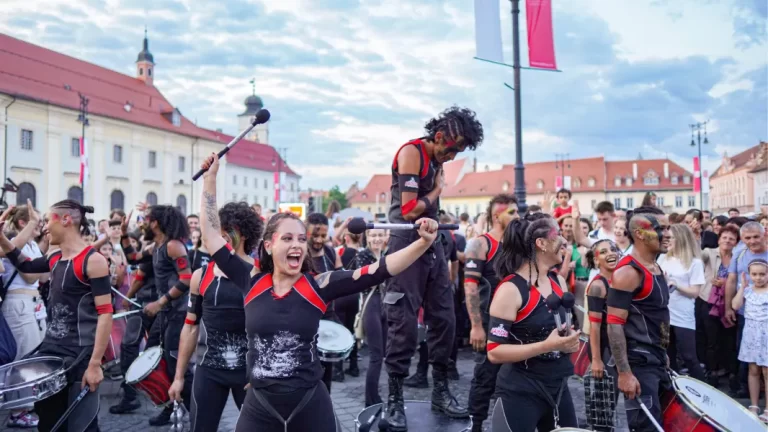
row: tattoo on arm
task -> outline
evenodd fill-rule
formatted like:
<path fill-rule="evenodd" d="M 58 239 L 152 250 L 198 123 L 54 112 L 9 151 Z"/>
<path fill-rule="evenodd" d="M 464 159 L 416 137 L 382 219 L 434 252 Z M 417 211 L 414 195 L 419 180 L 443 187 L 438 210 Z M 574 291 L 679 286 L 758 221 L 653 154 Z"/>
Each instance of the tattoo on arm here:
<path fill-rule="evenodd" d="M 477 284 L 465 281 L 465 297 L 470 320 L 473 326 L 482 326 L 482 317 L 480 307 L 480 303 L 479 290 Z M 480 238 L 474 238 L 467 243 L 464 254 L 466 259 L 480 259 L 485 260 L 487 256 L 487 245 L 484 239 Z M 478 273 L 465 270 L 465 278 L 468 276 L 475 277 L 478 279 L 483 276 Z"/>
<path fill-rule="evenodd" d="M 610 348 L 616 364 L 617 370 L 622 373 L 625 372 L 630 372 L 630 367 L 628 362 L 626 341 L 623 326 L 618 324 L 609 324 L 607 330 Z"/>
<path fill-rule="evenodd" d="M 216 202 L 216 195 L 204 191 L 203 194 L 205 201 L 205 206 L 206 216 L 208 219 L 211 226 L 217 231 L 221 229 L 221 225 L 219 220 L 217 207 Z"/>
<path fill-rule="evenodd" d="M 472 326 L 482 326 L 482 318 L 480 308 L 480 301 L 478 289 L 476 285 L 471 283 L 465 285 L 465 291 L 467 307 L 470 319 Z"/>
<path fill-rule="evenodd" d="M 605 288 L 602 283 L 593 282 L 590 286 L 589 288 L 588 295 L 593 297 L 606 298 L 606 293 L 607 295 Z"/>

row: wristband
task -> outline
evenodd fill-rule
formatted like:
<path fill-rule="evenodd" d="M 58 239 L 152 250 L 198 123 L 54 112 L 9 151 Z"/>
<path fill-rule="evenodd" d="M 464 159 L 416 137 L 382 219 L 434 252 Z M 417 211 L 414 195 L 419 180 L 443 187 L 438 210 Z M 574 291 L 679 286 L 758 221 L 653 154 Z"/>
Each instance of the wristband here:
<path fill-rule="evenodd" d="M 96 310 L 98 315 L 111 314 L 115 313 L 113 307 L 111 303 L 107 304 L 101 305 L 96 305 Z"/>
<path fill-rule="evenodd" d="M 424 203 L 426 208 L 430 208 L 432 205 L 432 204 L 429 199 L 425 196 L 421 198 L 418 200 Z"/>
<path fill-rule="evenodd" d="M 607 317 L 607 324 L 614 324 L 623 325 L 626 323 L 626 319 L 620 317 L 612 314 L 608 314 Z"/>
<path fill-rule="evenodd" d="M 589 321 L 593 323 L 601 324 L 602 322 L 602 318 L 600 317 L 594 317 L 590 315 L 589 317 Z"/>
<path fill-rule="evenodd" d="M 169 293 L 167 293 L 162 297 L 165 298 L 167 301 L 169 305 L 173 300 Z"/>

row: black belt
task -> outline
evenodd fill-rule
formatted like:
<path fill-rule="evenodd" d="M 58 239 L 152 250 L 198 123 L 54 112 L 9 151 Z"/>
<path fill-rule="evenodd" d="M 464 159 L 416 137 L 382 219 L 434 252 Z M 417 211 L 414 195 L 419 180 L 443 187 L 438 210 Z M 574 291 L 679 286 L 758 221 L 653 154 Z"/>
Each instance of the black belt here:
<path fill-rule="evenodd" d="M 252 388 L 255 397 L 270 414 L 284 424 L 284 431 L 287 432 L 289 422 L 306 406 L 313 396 L 320 382 L 313 387 L 307 391 L 295 408 L 292 411 L 288 418 L 289 419 L 284 419 L 257 389 Z"/>

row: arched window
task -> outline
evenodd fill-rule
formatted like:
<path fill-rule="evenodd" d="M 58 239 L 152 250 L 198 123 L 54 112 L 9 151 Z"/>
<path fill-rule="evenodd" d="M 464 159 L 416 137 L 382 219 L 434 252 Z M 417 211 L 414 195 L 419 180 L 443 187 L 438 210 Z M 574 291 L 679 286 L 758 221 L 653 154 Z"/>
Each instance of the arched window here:
<path fill-rule="evenodd" d="M 122 191 L 116 189 L 111 192 L 110 199 L 110 209 L 117 209 L 124 210 L 124 195 Z"/>
<path fill-rule="evenodd" d="M 36 189 L 31 183 L 25 182 L 18 185 L 18 190 L 16 195 L 17 199 L 17 206 L 26 205 L 28 198 L 32 203 L 34 208 L 36 205 Z"/>
<path fill-rule="evenodd" d="M 180 194 L 177 198 L 176 203 L 177 208 L 181 211 L 182 214 L 186 215 L 187 205 L 187 200 L 185 196 Z"/>
<path fill-rule="evenodd" d="M 149 192 L 146 197 L 146 203 L 150 205 L 157 205 L 157 195 L 153 192 Z"/>
<path fill-rule="evenodd" d="M 83 193 L 82 189 L 78 186 L 73 186 L 68 189 L 67 196 L 68 199 L 77 201 L 81 204 L 83 204 Z"/>

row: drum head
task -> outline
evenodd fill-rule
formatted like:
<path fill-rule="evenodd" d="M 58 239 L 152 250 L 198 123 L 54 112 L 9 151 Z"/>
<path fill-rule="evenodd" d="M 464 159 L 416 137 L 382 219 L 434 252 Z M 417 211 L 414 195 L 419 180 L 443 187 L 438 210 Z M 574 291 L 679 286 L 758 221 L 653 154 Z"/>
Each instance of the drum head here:
<path fill-rule="evenodd" d="M 0 390 L 9 390 L 15 387 L 22 386 L 46 377 L 55 373 L 64 368 L 64 363 L 63 359 L 56 357 L 40 357 L 34 358 L 26 359 L 4 365 L 0 369 Z"/>
<path fill-rule="evenodd" d="M 409 431 L 428 432 L 461 432 L 467 430 L 470 426 L 470 419 L 453 419 L 448 417 L 441 413 L 432 411 L 431 402 L 425 401 L 405 401 L 405 413 L 407 417 L 408 427 Z M 380 429 L 379 424 L 382 418 L 382 413 L 386 409 L 382 404 L 378 404 L 365 408 L 358 416 L 356 422 L 360 429 L 365 425 L 369 424 L 372 417 L 376 416 L 371 424 L 369 431 L 374 432 L 380 431 L 384 432 L 387 429 Z"/>
<path fill-rule="evenodd" d="M 354 344 L 354 337 L 344 326 L 327 320 L 320 320 L 318 332 L 318 340 L 317 344 L 318 348 L 328 352 L 343 352 L 350 349 Z"/>
<path fill-rule="evenodd" d="M 151 347 L 144 351 L 129 367 L 125 375 L 125 380 L 127 384 L 134 384 L 144 379 L 152 371 L 157 367 L 162 357 L 162 348 L 158 347 Z"/>
<path fill-rule="evenodd" d="M 765 430 L 765 425 L 745 408 L 727 395 L 700 381 L 689 377 L 680 376 L 674 379 L 674 386 L 679 396 L 682 396 L 683 401 L 696 411 L 703 413 L 707 422 L 720 429 L 730 431 L 753 431 Z"/>

